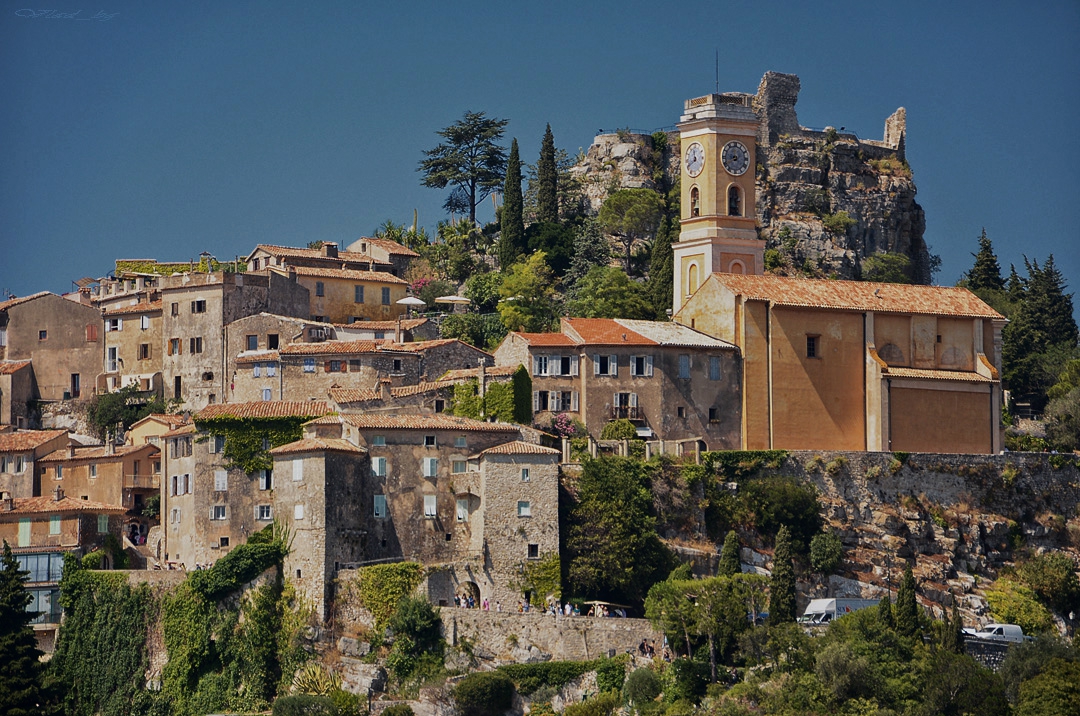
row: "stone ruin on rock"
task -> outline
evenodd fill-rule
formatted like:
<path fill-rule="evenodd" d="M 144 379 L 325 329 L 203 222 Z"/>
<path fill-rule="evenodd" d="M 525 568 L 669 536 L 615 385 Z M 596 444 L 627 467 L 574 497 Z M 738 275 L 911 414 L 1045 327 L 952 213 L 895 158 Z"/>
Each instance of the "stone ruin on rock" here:
<path fill-rule="evenodd" d="M 821 130 L 804 127 L 798 121 L 796 105 L 801 85 L 797 75 L 769 72 L 764 75 L 755 94 L 732 92 L 724 96 L 747 97 L 758 119 L 756 197 L 758 235 L 774 250 L 769 268 L 776 274 L 860 279 L 865 258 L 881 252 L 905 254 L 910 261 L 910 276 L 915 283 L 928 284 L 931 280 L 931 255 L 924 241 L 925 217 L 922 207 L 915 201 L 916 189 L 906 157 L 906 111 L 902 106 L 885 120 L 882 140 L 864 139 L 853 132 L 827 127 Z M 680 168 L 678 132 L 668 131 L 665 146 L 658 146 L 651 135 L 622 131 L 598 134 L 585 155 L 570 172 L 581 181 L 586 211 L 596 213 L 609 194 L 617 189 L 643 187 L 665 191 L 678 179 Z M 843 221 L 841 211 L 852 221 Z"/>

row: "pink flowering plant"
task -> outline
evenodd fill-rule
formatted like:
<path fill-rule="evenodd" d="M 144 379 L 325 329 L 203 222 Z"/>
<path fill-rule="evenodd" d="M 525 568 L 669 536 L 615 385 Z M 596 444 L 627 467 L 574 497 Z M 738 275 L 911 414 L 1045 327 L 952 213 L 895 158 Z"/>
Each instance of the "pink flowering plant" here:
<path fill-rule="evenodd" d="M 579 433 L 577 422 L 573 417 L 566 413 L 560 413 L 553 418 L 552 425 L 552 430 L 561 437 L 572 438 Z"/>

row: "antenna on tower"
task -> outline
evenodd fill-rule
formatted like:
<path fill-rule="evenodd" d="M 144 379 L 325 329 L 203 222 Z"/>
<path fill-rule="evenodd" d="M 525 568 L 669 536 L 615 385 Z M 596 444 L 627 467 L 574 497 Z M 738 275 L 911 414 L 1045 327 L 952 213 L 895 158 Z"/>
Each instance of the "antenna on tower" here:
<path fill-rule="evenodd" d="M 716 54 L 715 63 L 716 87 L 716 93 L 719 94 L 719 55 L 718 48 L 716 48 L 715 52 Z"/>

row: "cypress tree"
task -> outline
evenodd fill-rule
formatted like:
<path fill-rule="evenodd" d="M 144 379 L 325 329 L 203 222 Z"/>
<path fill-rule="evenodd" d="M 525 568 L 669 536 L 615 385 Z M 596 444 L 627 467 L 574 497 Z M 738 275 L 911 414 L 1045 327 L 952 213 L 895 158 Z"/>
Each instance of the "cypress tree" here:
<path fill-rule="evenodd" d="M 896 614 L 895 618 L 897 631 L 904 636 L 913 636 L 919 632 L 919 616 L 916 598 L 916 586 L 911 566 L 907 565 L 897 595 Z"/>
<path fill-rule="evenodd" d="M 32 600 L 31 594 L 23 588 L 29 572 L 21 570 L 6 540 L 3 545 L 2 568 L 0 572 L 0 713 L 12 715 L 34 714 L 43 713 L 45 698 L 41 688 L 42 663 L 38 660 L 42 652 L 37 649 L 35 636 L 30 623 L 36 614 L 25 610 Z"/>
<path fill-rule="evenodd" d="M 975 259 L 975 264 L 968 274 L 967 279 L 968 288 L 974 291 L 982 289 L 1004 290 L 1005 284 L 1001 276 L 1001 269 L 991 243 L 984 228 L 978 240 L 980 248 L 978 253 L 973 255 Z"/>
<path fill-rule="evenodd" d="M 734 530 L 730 530 L 726 536 L 722 549 L 719 561 L 718 570 L 718 576 L 733 576 L 739 574 L 741 570 L 739 555 L 739 545 L 737 536 Z"/>
<path fill-rule="evenodd" d="M 500 216 L 500 240 L 498 253 L 501 270 L 505 272 L 524 255 L 525 241 L 525 234 L 523 218 L 523 205 L 521 165 L 516 137 L 512 142 L 507 165 L 504 190 L 504 200 Z"/>
<path fill-rule="evenodd" d="M 962 634 L 963 624 L 956 602 L 954 601 L 950 615 L 945 617 L 942 624 L 943 630 L 942 634 L 941 647 L 943 650 L 955 653 L 963 653 L 963 638 Z"/>
<path fill-rule="evenodd" d="M 769 620 L 771 624 L 779 624 L 795 621 L 796 599 L 795 577 L 792 563 L 791 542 L 790 534 L 786 525 L 782 525 L 777 533 L 775 545 L 769 604 Z"/>
<path fill-rule="evenodd" d="M 550 124 L 548 124 L 542 141 L 537 170 L 538 189 L 537 196 L 537 221 L 542 222 L 557 222 L 559 218 L 558 209 L 558 183 L 555 146 Z"/>
<path fill-rule="evenodd" d="M 666 216 L 662 221 L 652 246 L 648 284 L 648 289 L 655 313 L 658 320 L 666 320 L 667 310 L 673 308 L 673 271 L 674 267 L 672 243 L 671 244 L 672 222 Z"/>
<path fill-rule="evenodd" d="M 1010 264 L 1010 275 L 1007 281 L 1006 286 L 1007 295 L 1010 300 L 1016 302 L 1020 301 L 1024 298 L 1026 287 L 1024 280 L 1019 275 L 1016 270 L 1014 265 Z"/>
<path fill-rule="evenodd" d="M 879 603 L 877 616 L 880 623 L 890 630 L 895 628 L 895 621 L 890 596 L 886 595 Z"/>

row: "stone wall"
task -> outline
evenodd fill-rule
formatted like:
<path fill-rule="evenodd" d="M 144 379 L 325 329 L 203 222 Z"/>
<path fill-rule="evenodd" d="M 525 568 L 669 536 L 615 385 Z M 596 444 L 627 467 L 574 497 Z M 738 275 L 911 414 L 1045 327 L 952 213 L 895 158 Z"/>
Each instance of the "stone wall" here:
<path fill-rule="evenodd" d="M 443 607 L 441 614 L 445 639 L 452 646 L 459 646 L 463 639 L 467 639 L 475 656 L 486 661 L 529 663 L 553 660 L 586 660 L 635 650 L 643 639 L 655 640 L 658 646 L 663 643 L 663 635 L 653 629 L 647 620 L 625 618 L 555 617 L 538 613 L 499 613 Z"/>

